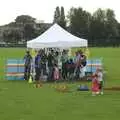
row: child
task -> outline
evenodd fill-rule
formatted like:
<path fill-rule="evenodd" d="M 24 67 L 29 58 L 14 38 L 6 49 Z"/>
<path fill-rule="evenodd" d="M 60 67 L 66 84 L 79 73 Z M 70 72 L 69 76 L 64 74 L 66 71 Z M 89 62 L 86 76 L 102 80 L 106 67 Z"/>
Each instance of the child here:
<path fill-rule="evenodd" d="M 102 69 L 100 68 L 98 68 L 96 74 L 98 75 L 98 79 L 100 92 L 101 96 L 103 93 L 103 76 Z"/>
<path fill-rule="evenodd" d="M 54 66 L 54 68 L 53 77 L 55 81 L 58 81 L 60 77 L 59 69 L 56 63 Z"/>
<path fill-rule="evenodd" d="M 99 94 L 99 86 L 98 75 L 96 74 L 94 74 L 92 80 L 92 95 L 94 96 L 98 94 Z"/>

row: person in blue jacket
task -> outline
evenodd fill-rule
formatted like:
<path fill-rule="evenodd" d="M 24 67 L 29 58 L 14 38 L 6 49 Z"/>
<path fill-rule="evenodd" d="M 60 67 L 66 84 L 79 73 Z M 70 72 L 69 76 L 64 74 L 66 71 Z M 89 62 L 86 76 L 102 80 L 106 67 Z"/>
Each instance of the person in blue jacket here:
<path fill-rule="evenodd" d="M 41 69 L 41 51 L 38 51 L 38 53 L 35 58 L 35 75 L 36 87 L 39 87 L 40 83 Z"/>
<path fill-rule="evenodd" d="M 24 78 L 25 80 L 29 80 L 31 68 L 32 58 L 32 56 L 31 56 L 29 51 L 27 51 L 25 56 L 24 57 L 24 62 L 25 60 L 24 65 L 25 66 L 24 73 Z"/>

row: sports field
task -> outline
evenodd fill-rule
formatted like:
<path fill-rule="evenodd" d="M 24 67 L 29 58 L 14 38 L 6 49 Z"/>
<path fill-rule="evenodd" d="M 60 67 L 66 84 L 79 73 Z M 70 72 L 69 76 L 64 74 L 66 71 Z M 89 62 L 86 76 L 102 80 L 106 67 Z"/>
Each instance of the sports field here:
<path fill-rule="evenodd" d="M 47 84 L 43 85 L 43 87 L 38 89 L 34 88 L 32 84 L 29 84 L 24 81 L 8 81 L 4 79 L 4 67 L 5 59 L 10 58 L 22 58 L 24 54 L 25 50 L 26 49 L 18 48 L 12 48 L 8 49 L 2 48 L 0 50 L 0 120 L 120 120 L 120 91 L 105 91 L 105 94 L 101 96 L 97 96 L 93 97 L 90 92 L 78 92 L 76 91 L 77 85 L 80 83 L 72 84 L 68 84 L 69 88 L 74 92 L 66 93 L 62 93 L 56 92 L 54 88 L 52 88 L 53 84 Z M 91 57 L 98 58 L 103 58 L 103 62 L 106 73 L 105 76 L 105 86 L 107 87 L 116 86 L 120 86 L 120 48 L 92 48 L 90 49 Z"/>

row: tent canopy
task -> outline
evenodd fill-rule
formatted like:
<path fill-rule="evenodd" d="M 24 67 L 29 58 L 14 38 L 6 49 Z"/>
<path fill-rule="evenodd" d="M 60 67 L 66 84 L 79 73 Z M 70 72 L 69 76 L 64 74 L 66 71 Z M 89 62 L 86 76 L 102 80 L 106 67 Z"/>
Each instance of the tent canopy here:
<path fill-rule="evenodd" d="M 38 37 L 34 39 L 27 42 L 27 47 L 30 48 L 63 48 L 78 47 L 87 47 L 88 43 L 87 40 L 79 38 L 71 34 L 59 26 L 60 25 L 55 24 L 51 27 L 41 35 Z"/>

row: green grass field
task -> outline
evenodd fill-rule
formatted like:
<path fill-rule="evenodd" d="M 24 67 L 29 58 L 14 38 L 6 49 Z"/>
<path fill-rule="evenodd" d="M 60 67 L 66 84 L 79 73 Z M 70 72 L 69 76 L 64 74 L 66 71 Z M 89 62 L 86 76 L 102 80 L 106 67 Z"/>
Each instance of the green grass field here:
<path fill-rule="evenodd" d="M 3 78 L 4 72 L 4 67 L 5 59 L 10 58 L 22 58 L 24 54 L 25 50 L 23 49 L 15 48 L 7 49 L 1 48 L 0 51 L 0 106 L 0 120 L 114 120 L 119 120 L 120 118 L 120 92 L 118 91 L 105 91 L 105 94 L 102 96 L 97 96 L 93 97 L 90 92 L 78 92 L 75 90 L 77 86 L 78 83 L 74 84 L 68 84 L 70 88 L 70 89 L 74 90 L 73 92 L 69 93 L 59 93 L 54 90 L 51 86 L 53 85 L 51 84 L 45 84 L 42 88 L 38 89 L 34 88 L 32 84 L 29 84 L 24 81 L 10 81 L 4 80 L 4 76 Z M 119 86 L 120 82 L 120 69 L 119 65 L 120 59 L 120 48 L 92 48 L 90 49 L 91 55 L 91 57 L 102 57 L 105 70 L 107 71 L 105 77 L 105 86 Z"/>

